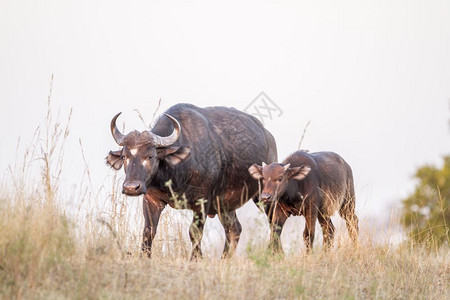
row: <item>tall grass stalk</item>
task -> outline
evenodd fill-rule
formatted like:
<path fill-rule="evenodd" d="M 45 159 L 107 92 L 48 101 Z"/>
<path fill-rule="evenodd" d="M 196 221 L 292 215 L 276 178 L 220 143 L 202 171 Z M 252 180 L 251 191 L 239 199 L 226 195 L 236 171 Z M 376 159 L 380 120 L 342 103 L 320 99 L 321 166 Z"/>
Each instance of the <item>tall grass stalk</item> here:
<path fill-rule="evenodd" d="M 32 146 L 26 149 L 21 163 L 15 162 L 14 166 L 9 167 L 9 179 L 2 182 L 0 214 L 0 282 L 1 280 L 0 292 L 19 298 L 25 294 L 27 290 L 35 288 L 41 283 L 40 279 L 43 275 L 50 276 L 55 269 L 61 267 L 75 252 L 75 245 L 70 227 L 73 225 L 61 211 L 57 203 L 59 180 L 62 169 L 65 142 L 69 134 L 70 112 L 66 123 L 62 124 L 58 120 L 54 121 L 50 103 L 53 79 L 52 77 L 47 105 L 47 112 L 44 127 L 36 129 L 32 140 Z M 34 164 L 40 162 L 40 180 L 32 177 Z"/>

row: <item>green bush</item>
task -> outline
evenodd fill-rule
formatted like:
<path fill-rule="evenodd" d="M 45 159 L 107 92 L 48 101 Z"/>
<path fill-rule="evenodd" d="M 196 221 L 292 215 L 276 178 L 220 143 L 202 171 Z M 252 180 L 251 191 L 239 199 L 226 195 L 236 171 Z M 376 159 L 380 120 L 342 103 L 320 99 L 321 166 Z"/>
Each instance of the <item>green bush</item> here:
<path fill-rule="evenodd" d="M 442 168 L 427 165 L 419 168 L 414 176 L 418 181 L 414 191 L 410 196 L 403 200 L 403 213 L 402 224 L 409 232 L 409 234 L 413 241 L 431 247 L 438 247 L 444 244 L 448 245 L 449 241 L 449 235 L 450 213 L 449 209 L 450 197 L 450 156 L 445 156 Z"/>

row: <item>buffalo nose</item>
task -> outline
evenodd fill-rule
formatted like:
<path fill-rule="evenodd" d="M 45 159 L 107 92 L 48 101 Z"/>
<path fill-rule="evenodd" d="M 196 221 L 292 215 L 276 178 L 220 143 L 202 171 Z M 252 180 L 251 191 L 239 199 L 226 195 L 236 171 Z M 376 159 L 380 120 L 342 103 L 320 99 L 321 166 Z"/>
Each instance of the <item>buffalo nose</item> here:
<path fill-rule="evenodd" d="M 123 189 L 122 193 L 129 195 L 138 195 L 142 193 L 142 186 L 141 182 L 137 181 L 128 181 L 123 183 Z"/>
<path fill-rule="evenodd" d="M 265 202 L 267 202 L 271 200 L 272 199 L 272 195 L 267 193 L 262 193 L 261 196 L 261 200 Z"/>

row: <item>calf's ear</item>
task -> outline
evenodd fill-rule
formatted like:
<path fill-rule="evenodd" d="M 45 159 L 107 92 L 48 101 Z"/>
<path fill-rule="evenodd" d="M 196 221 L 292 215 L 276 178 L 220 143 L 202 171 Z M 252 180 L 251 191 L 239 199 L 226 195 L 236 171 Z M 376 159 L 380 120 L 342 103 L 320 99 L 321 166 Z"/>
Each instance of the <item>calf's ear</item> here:
<path fill-rule="evenodd" d="M 107 157 L 106 156 L 106 161 L 107 165 L 108 165 L 116 170 L 118 170 L 122 167 L 123 163 L 122 149 L 117 151 L 110 151 Z"/>
<path fill-rule="evenodd" d="M 263 167 L 256 164 L 253 164 L 248 170 L 250 174 L 254 179 L 258 180 L 262 178 L 263 178 L 263 176 L 262 171 Z"/>
<path fill-rule="evenodd" d="M 178 147 L 158 148 L 157 151 L 157 158 L 161 160 L 164 160 L 172 166 L 174 166 L 178 164 L 187 158 L 190 152 L 190 147 L 180 146 L 182 147 Z"/>
<path fill-rule="evenodd" d="M 304 165 L 303 165 L 299 167 L 289 168 L 287 171 L 288 178 L 291 178 L 297 180 L 302 180 L 308 175 L 311 170 L 310 166 Z"/>

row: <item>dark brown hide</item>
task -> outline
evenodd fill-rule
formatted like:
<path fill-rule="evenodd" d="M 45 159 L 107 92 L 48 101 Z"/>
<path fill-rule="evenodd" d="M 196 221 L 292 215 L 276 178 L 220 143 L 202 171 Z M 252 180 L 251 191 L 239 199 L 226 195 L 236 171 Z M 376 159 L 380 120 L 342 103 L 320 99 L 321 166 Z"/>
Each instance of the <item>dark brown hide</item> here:
<path fill-rule="evenodd" d="M 123 165 L 126 175 L 123 186 L 123 192 L 131 196 L 144 195 L 144 210 L 145 224 L 143 249 L 150 254 L 151 246 L 161 212 L 167 204 L 176 208 L 187 208 L 193 210 L 194 216 L 190 231 L 193 248 L 192 257 L 200 257 L 202 233 L 206 215 L 213 216 L 219 213 L 220 220 L 225 229 L 226 239 L 224 250 L 224 256 L 234 251 L 241 232 L 241 226 L 234 211 L 241 206 L 258 192 L 258 184 L 250 175 L 247 170 L 250 165 L 260 161 L 272 162 L 277 160 L 276 144 L 273 137 L 256 118 L 233 108 L 217 107 L 200 108 L 189 104 L 178 104 L 167 110 L 166 115 L 159 118 L 151 131 L 138 132 L 134 131 L 124 135 L 117 130 L 114 118 L 111 127 L 112 133 L 117 143 L 123 146 L 120 151 L 111 151 L 106 162 L 117 170 Z M 172 143 L 161 146 L 154 141 L 167 140 L 163 137 L 173 136 L 179 123 L 179 137 Z M 170 188 L 175 194 L 171 194 Z"/>
<path fill-rule="evenodd" d="M 285 222 L 290 215 L 303 215 L 305 219 L 304 240 L 308 251 L 312 250 L 314 238 L 316 220 L 318 220 L 323 230 L 325 249 L 329 248 L 332 244 L 335 228 L 330 218 L 337 210 L 341 217 L 345 219 L 349 233 L 355 243 L 358 235 L 358 219 L 355 213 L 355 195 L 352 171 L 350 167 L 338 154 L 331 152 L 308 153 L 304 151 L 297 151 L 284 160 L 282 164 L 276 163 L 261 166 L 253 165 L 249 168 L 249 172 L 256 180 L 262 180 L 263 187 L 260 199 L 264 204 L 266 213 L 269 219 L 271 230 L 271 240 L 270 247 L 275 251 L 282 251 L 279 237 Z"/>

